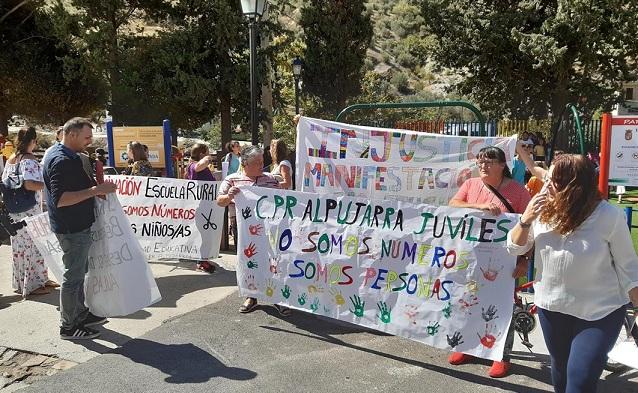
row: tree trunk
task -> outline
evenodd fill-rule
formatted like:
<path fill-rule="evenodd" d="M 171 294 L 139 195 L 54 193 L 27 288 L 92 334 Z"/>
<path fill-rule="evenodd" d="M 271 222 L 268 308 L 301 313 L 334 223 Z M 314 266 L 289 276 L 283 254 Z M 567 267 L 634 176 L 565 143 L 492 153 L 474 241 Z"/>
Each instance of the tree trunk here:
<path fill-rule="evenodd" d="M 231 141 L 232 137 L 231 110 L 231 96 L 229 91 L 225 90 L 220 93 L 220 104 L 221 126 L 221 146 L 220 150 L 223 152 L 224 156 L 227 152 L 225 148 L 226 144 Z"/>
<path fill-rule="evenodd" d="M 0 108 L 0 133 L 2 136 L 7 137 L 8 135 L 8 128 L 9 114 L 7 110 L 3 108 Z"/>

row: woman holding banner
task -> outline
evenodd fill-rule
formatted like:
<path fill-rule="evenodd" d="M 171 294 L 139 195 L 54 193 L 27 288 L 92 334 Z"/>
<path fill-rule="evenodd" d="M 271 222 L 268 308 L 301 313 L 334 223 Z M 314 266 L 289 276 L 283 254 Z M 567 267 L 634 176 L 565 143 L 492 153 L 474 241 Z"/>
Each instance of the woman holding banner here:
<path fill-rule="evenodd" d="M 264 173 L 263 170 L 264 163 L 263 158 L 263 150 L 257 146 L 249 145 L 242 149 L 240 156 L 242 171 L 229 175 L 223 180 L 218 193 L 217 202 L 219 206 L 225 207 L 229 207 L 229 220 L 232 228 L 236 231 L 236 211 L 234 201 L 234 196 L 240 192 L 239 186 L 251 186 L 273 188 L 281 188 L 277 179 L 269 173 Z M 257 306 L 257 298 L 247 297 L 239 310 L 240 313 L 248 313 L 253 311 Z M 275 307 L 281 316 L 289 316 L 291 313 L 290 309 L 276 304 Z M 237 233 L 235 232 L 235 239 L 237 239 Z"/>
<path fill-rule="evenodd" d="M 635 313 L 638 303 L 638 260 L 623 212 L 602 199 L 597 189 L 596 165 L 582 155 L 564 154 L 557 158 L 550 169 L 545 188 L 531 200 L 515 227 L 509 232 L 507 241 L 508 251 L 516 255 L 524 254 L 534 246 L 539 280 L 535 285 L 535 301 L 544 338 L 552 360 L 551 373 L 555 392 L 595 392 L 609 352 L 616 341 L 626 312 L 626 306 L 631 299 Z"/>
<path fill-rule="evenodd" d="M 212 161 L 212 157 L 209 154 L 209 149 L 207 145 L 202 143 L 198 143 L 192 146 L 190 157 L 190 162 L 187 169 L 187 176 L 189 180 L 215 181 L 215 180 L 209 166 Z M 208 261 L 202 260 L 197 263 L 197 270 L 200 271 L 212 274 L 216 270 L 216 266 Z"/>
<path fill-rule="evenodd" d="M 478 154 L 477 161 L 480 177 L 466 180 L 462 185 L 457 193 L 449 202 L 449 206 L 478 209 L 494 215 L 499 215 L 503 213 L 523 213 L 530 199 L 528 191 L 519 183 L 512 179 L 512 175 L 507 165 L 505 154 L 499 147 L 489 146 L 481 149 Z M 511 366 L 509 360 L 514 340 L 514 324 L 511 322 L 505 344 L 504 355 L 502 361 L 494 361 L 489 371 L 489 376 L 495 378 L 506 377 Z M 453 352 L 448 360 L 451 365 L 458 365 L 473 361 L 473 356 L 458 352 Z M 517 263 L 512 276 L 516 278 L 522 276 L 527 272 L 528 264 L 526 258 L 520 258 Z"/>
<path fill-rule="evenodd" d="M 279 181 L 281 188 L 286 189 L 292 189 L 292 164 L 287 160 L 288 154 L 288 149 L 285 142 L 280 139 L 272 139 L 270 146 L 270 152 L 273 163 L 273 168 L 271 172 Z"/>

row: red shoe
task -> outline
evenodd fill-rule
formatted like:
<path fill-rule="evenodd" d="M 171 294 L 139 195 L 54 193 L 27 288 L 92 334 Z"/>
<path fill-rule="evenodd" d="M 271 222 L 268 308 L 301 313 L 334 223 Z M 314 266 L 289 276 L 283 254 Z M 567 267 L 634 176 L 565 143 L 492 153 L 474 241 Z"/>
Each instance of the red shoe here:
<path fill-rule="evenodd" d="M 458 352 L 454 352 L 449 356 L 448 361 L 451 365 L 460 365 L 471 362 L 475 357 L 474 356 L 463 353 Z"/>
<path fill-rule="evenodd" d="M 511 364 L 510 362 L 502 361 L 494 361 L 489 371 L 489 376 L 493 378 L 502 378 L 507 376 L 508 375 Z"/>

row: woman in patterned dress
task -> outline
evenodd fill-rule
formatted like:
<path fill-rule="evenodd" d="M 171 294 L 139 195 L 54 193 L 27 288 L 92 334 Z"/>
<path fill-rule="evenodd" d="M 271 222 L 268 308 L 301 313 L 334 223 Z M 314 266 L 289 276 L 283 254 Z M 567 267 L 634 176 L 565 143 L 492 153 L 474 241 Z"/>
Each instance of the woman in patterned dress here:
<path fill-rule="evenodd" d="M 27 231 L 23 229 L 11 238 L 13 265 L 12 286 L 16 292 L 25 297 L 30 294 L 36 295 L 50 293 L 50 287 L 58 287 L 58 284 L 48 279 L 48 273 L 42 257 Z M 23 180 L 23 187 L 30 191 L 41 191 L 44 186 L 41 167 L 32 152 L 36 145 L 36 128 L 30 127 L 26 129 L 21 129 L 18 134 L 16 151 L 7 161 L 2 176 L 3 181 L 16 171 L 16 166 Z M 26 211 L 21 213 L 10 213 L 10 217 L 16 222 L 41 213 L 37 203 Z"/>

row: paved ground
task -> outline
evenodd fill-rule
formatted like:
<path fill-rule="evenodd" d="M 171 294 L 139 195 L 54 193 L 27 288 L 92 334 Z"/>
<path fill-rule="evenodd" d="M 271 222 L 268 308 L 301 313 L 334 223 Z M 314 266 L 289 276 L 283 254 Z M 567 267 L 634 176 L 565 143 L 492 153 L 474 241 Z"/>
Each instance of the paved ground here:
<path fill-rule="evenodd" d="M 0 361 L 2 365 L 3 351 L 26 350 L 34 352 L 33 357 L 18 360 L 48 366 L 40 378 L 28 381 L 34 385 L 17 382 L 0 391 L 4 393 L 24 388 L 21 392 L 192 392 L 229 391 L 236 392 L 329 391 L 367 392 L 379 390 L 471 392 L 550 392 L 548 361 L 538 329 L 531 338 L 536 354 L 530 354 L 517 340 L 513 357 L 513 374 L 504 379 L 494 380 L 486 376 L 488 361 L 453 368 L 446 363 L 447 353 L 415 342 L 300 312 L 287 319 L 281 319 L 272 307 L 263 307 L 252 314 L 242 315 L 236 311 L 242 301 L 236 295 L 234 271 L 222 271 L 211 276 L 193 272 L 190 264 L 153 263 L 152 267 L 164 298 L 162 302 L 126 318 L 115 318 L 103 327 L 103 339 L 81 345 L 60 340 L 57 336 L 57 301 L 54 295 L 21 302 L 7 294 L 6 279 L 11 264 L 0 264 Z M 619 375 L 605 374 L 599 392 L 638 392 L 638 370 Z M 234 258 L 226 256 L 222 263 L 232 270 Z M 6 261 L 6 246 L 0 248 L 0 260 Z M 52 355 L 43 358 L 37 354 Z"/>
<path fill-rule="evenodd" d="M 445 362 L 448 353 L 401 338 L 394 337 L 298 312 L 288 319 L 281 319 L 270 306 L 248 315 L 241 315 L 236 312 L 241 300 L 232 295 L 224 300 L 171 320 L 156 329 L 116 350 L 35 384 L 23 392 L 71 392 L 75 391 L 102 392 L 275 392 L 298 392 L 443 391 L 464 393 L 493 392 L 550 392 L 549 373 L 544 365 L 545 357 L 516 352 L 512 376 L 497 381 L 486 376 L 487 361 L 453 368 Z M 636 392 L 638 385 L 626 382 L 626 377 L 614 377 L 602 382 L 601 392 Z"/>

